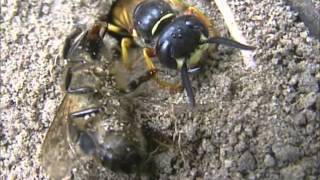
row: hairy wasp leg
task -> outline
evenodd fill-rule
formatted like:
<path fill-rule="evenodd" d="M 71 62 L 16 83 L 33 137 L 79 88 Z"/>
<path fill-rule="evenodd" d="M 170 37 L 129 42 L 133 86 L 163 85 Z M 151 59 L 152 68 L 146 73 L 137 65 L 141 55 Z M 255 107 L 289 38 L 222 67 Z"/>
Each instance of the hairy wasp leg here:
<path fill-rule="evenodd" d="M 182 11 L 184 11 L 185 14 L 193 15 L 199 18 L 199 19 L 209 30 L 210 37 L 213 37 L 220 36 L 218 31 L 214 28 L 214 25 L 206 15 L 202 13 L 202 11 L 197 8 L 193 6 L 189 6 L 189 5 L 183 2 L 183 0 L 169 0 L 170 3 L 173 4 L 174 7 L 176 7 Z"/>
<path fill-rule="evenodd" d="M 198 9 L 195 7 L 192 6 L 188 7 L 185 13 L 186 14 L 194 15 L 195 16 L 203 23 L 204 23 L 205 26 L 208 27 L 212 26 L 210 21 L 207 16 L 206 16 Z"/>
<path fill-rule="evenodd" d="M 215 36 L 219 36 L 219 33 L 214 29 L 214 25 L 213 24 L 206 15 L 202 13 L 199 9 L 193 6 L 189 6 L 185 12 L 185 14 L 188 14 L 196 16 L 204 25 L 208 28 L 210 36 L 217 37 Z"/>
<path fill-rule="evenodd" d="M 172 6 L 178 8 L 179 10 L 184 11 L 189 7 L 186 3 L 183 2 L 183 0 L 169 0 L 170 4 L 174 5 Z"/>
<path fill-rule="evenodd" d="M 156 70 L 153 71 L 155 72 L 147 71 L 142 75 L 136 79 L 129 82 L 128 89 L 129 87 L 129 91 L 132 91 L 139 87 L 139 86 L 145 82 L 146 82 L 153 78 L 153 77 L 156 72 Z"/>
<path fill-rule="evenodd" d="M 84 109 L 80 111 L 74 112 L 70 114 L 71 118 L 75 118 L 86 117 L 84 116 L 89 115 L 93 113 L 99 113 L 101 109 L 102 108 L 97 107 L 94 107 L 90 108 Z"/>
<path fill-rule="evenodd" d="M 199 9 L 193 6 L 189 6 L 189 5 L 183 2 L 183 0 L 170 0 L 168 1 L 176 7 L 183 11 L 184 11 L 185 14 L 188 14 L 193 15 L 199 18 L 201 22 L 203 22 L 205 26 L 210 27 L 212 26 L 212 24 L 208 17 L 202 13 Z"/>
<path fill-rule="evenodd" d="M 152 76 L 152 79 L 156 81 L 156 82 L 161 88 L 168 89 L 172 92 L 178 92 L 182 91 L 183 87 L 178 83 L 172 83 L 159 79 L 157 75 L 157 71 L 158 71 L 155 67 L 155 66 L 152 61 L 150 53 L 150 49 L 146 48 L 144 48 L 143 51 L 145 62 L 150 75 Z"/>
<path fill-rule="evenodd" d="M 89 87 L 84 87 L 72 88 L 71 85 L 72 78 L 72 74 L 74 71 L 74 69 L 70 67 L 67 70 L 64 85 L 65 83 L 65 91 L 71 94 L 83 94 L 92 93 L 96 91 L 93 88 Z"/>

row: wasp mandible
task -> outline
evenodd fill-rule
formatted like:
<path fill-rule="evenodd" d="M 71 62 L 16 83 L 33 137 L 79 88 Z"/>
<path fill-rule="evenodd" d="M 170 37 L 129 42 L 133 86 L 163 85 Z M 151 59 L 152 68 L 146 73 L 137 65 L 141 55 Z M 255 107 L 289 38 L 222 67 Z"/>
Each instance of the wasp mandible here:
<path fill-rule="evenodd" d="M 140 126 L 135 120 L 134 111 L 134 104 L 131 96 L 122 94 L 116 90 L 115 83 L 109 74 L 111 56 L 107 57 L 96 58 L 103 47 L 109 48 L 103 44 L 99 28 L 92 28 L 90 31 L 78 29 L 71 34 L 66 40 L 63 50 L 63 56 L 68 59 L 63 85 L 66 94 L 46 135 L 41 151 L 40 159 L 43 166 L 52 179 L 61 179 L 70 175 L 71 170 L 82 165 L 84 161 L 93 161 L 102 167 L 106 167 L 114 171 L 121 171 L 126 173 L 139 172 L 146 160 L 146 142 Z M 105 55 L 107 56 L 112 54 L 110 48 Z M 89 176 L 97 176 L 99 175 L 88 172 Z M 85 173 L 80 168 L 79 173 Z"/>

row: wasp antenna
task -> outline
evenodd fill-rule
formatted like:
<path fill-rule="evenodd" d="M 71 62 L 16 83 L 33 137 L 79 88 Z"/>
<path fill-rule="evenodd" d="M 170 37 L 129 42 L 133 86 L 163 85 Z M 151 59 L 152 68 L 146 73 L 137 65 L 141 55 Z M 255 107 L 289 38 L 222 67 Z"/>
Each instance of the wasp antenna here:
<path fill-rule="evenodd" d="M 187 65 L 185 60 L 184 62 L 181 69 L 181 74 L 182 84 L 183 86 L 186 90 L 189 102 L 190 102 L 191 107 L 195 107 L 195 100 L 191 84 L 188 73 L 188 70 Z"/>
<path fill-rule="evenodd" d="M 220 44 L 232 47 L 241 49 L 246 50 L 253 50 L 257 48 L 255 47 L 246 45 L 230 39 L 222 37 L 211 37 L 206 40 L 201 42 L 200 44 L 206 44 L 204 43 L 213 44 Z"/>

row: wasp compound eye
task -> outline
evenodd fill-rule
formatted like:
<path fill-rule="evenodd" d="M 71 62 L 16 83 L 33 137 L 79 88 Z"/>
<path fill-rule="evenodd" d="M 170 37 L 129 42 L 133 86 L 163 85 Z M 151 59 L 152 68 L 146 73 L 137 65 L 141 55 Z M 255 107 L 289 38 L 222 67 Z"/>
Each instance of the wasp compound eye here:
<path fill-rule="evenodd" d="M 171 62 L 181 58 L 187 58 L 199 47 L 202 36 L 208 37 L 208 31 L 205 25 L 200 22 L 196 17 L 188 15 L 178 17 L 167 26 L 165 28 L 161 33 L 157 42 L 156 47 L 156 52 L 158 56 L 161 63 L 170 68 L 177 68 L 177 64 L 174 65 L 175 62 Z"/>
<path fill-rule="evenodd" d="M 134 11 L 133 16 L 134 26 L 136 30 L 141 37 L 147 41 L 150 41 L 155 33 L 156 33 L 157 29 L 161 29 L 160 26 L 164 26 L 173 15 L 173 11 L 169 4 L 166 3 L 162 1 L 154 0 L 150 0 L 152 1 L 144 1 L 137 5 L 137 6 Z"/>

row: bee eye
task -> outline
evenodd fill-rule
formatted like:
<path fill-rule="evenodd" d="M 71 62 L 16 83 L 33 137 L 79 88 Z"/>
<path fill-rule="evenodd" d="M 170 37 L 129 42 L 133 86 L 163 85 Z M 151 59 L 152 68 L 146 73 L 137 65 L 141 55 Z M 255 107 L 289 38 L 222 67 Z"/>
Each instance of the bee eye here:
<path fill-rule="evenodd" d="M 85 132 L 82 132 L 81 136 L 80 134 L 79 143 L 80 147 L 85 154 L 92 155 L 96 152 L 96 148 L 95 143 L 91 136 Z"/>

